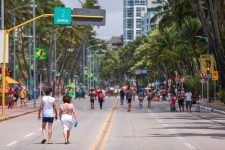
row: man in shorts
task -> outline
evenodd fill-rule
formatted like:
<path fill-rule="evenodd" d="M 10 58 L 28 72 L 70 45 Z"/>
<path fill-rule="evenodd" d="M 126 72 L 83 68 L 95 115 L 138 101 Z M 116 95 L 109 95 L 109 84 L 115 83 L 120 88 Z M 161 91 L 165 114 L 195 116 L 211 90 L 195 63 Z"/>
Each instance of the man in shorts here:
<path fill-rule="evenodd" d="M 132 97 L 133 93 L 131 89 L 128 87 L 128 91 L 126 95 L 126 99 L 127 101 L 128 107 L 127 111 L 130 112 L 131 110 L 131 105 Z"/>
<path fill-rule="evenodd" d="M 42 111 L 42 138 L 43 138 L 41 142 L 43 144 L 47 141 L 46 138 L 46 126 L 48 123 L 48 144 L 52 144 L 51 138 L 52 134 L 52 126 L 54 119 L 54 112 L 55 114 L 55 118 L 57 121 L 57 111 L 55 99 L 51 96 L 52 94 L 52 89 L 50 88 L 46 88 L 45 91 L 46 96 L 43 96 L 41 102 L 38 114 L 38 118 L 40 121 L 41 116 L 40 116 Z"/>
<path fill-rule="evenodd" d="M 190 90 L 188 90 L 185 94 L 186 107 L 187 111 L 187 112 L 191 112 L 192 102 L 192 94 Z"/>

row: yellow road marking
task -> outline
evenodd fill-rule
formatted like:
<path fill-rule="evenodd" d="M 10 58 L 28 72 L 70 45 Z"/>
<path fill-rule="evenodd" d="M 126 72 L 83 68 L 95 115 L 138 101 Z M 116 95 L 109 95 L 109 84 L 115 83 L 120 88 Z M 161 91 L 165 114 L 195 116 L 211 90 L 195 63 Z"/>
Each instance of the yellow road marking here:
<path fill-rule="evenodd" d="M 89 149 L 90 150 L 96 150 L 99 144 L 99 149 L 102 150 L 104 150 L 106 144 L 111 130 L 112 128 L 114 117 L 115 119 L 116 110 L 119 104 L 119 100 L 117 98 L 115 106 L 113 108 L 108 114 L 105 121 L 104 122 L 97 136 L 90 146 Z M 102 139 L 102 143 L 101 141 Z"/>

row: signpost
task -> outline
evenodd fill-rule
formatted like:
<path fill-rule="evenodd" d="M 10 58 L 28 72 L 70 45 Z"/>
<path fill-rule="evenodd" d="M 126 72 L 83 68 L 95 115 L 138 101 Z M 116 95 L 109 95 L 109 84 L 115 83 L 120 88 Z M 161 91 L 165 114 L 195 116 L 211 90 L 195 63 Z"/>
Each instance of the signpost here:
<path fill-rule="evenodd" d="M 4 41 L 3 43 L 4 39 L 4 30 L 0 30 L 0 42 L 1 40 L 0 45 L 0 55 L 1 53 L 0 58 L 0 63 L 3 63 L 3 57 L 2 53 L 3 55 L 4 45 Z M 8 47 L 9 43 L 8 45 L 9 40 L 8 33 L 6 35 L 6 40 L 5 38 L 6 42 L 6 63 L 10 62 L 9 61 L 8 56 L 9 51 L 8 53 L 9 48 Z"/>
<path fill-rule="evenodd" d="M 54 24 L 60 24 L 62 25 L 71 24 L 71 8 L 57 7 L 55 7 L 54 12 Z"/>
<path fill-rule="evenodd" d="M 85 25 L 100 26 L 104 26 L 106 21 L 106 10 L 102 9 L 88 9 L 78 8 L 74 8 L 73 10 L 73 14 L 75 15 L 92 16 L 94 17 L 85 17 L 75 18 L 72 23 L 72 24 L 79 25 Z"/>

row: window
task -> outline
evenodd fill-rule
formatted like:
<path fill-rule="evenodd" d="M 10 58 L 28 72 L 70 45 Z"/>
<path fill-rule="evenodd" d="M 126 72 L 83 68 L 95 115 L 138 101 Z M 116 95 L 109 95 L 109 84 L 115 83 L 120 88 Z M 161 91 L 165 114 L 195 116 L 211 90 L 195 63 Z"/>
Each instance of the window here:
<path fill-rule="evenodd" d="M 141 30 L 137 30 L 136 32 L 136 36 L 140 36 L 141 34 Z"/>
<path fill-rule="evenodd" d="M 133 19 L 127 19 L 127 28 L 133 28 Z"/>
<path fill-rule="evenodd" d="M 137 7 L 136 10 L 136 15 L 137 17 L 141 17 L 141 7 Z"/>
<path fill-rule="evenodd" d="M 135 0 L 135 5 L 139 5 L 139 0 Z"/>
<path fill-rule="evenodd" d="M 141 28 L 141 19 L 137 19 L 136 22 L 136 28 Z"/>
<path fill-rule="evenodd" d="M 133 31 L 132 30 L 128 30 L 127 33 L 127 39 L 129 40 L 133 40 Z"/>
<path fill-rule="evenodd" d="M 127 12 L 126 10 L 127 14 L 127 17 L 133 17 L 133 8 L 127 8 Z"/>
<path fill-rule="evenodd" d="M 145 9 L 146 8 L 142 7 L 142 11 L 145 11 Z"/>
<path fill-rule="evenodd" d="M 133 0 L 128 0 L 127 5 L 128 6 L 133 6 Z"/>
<path fill-rule="evenodd" d="M 146 5 L 146 0 L 141 0 L 140 3 L 140 5 Z"/>

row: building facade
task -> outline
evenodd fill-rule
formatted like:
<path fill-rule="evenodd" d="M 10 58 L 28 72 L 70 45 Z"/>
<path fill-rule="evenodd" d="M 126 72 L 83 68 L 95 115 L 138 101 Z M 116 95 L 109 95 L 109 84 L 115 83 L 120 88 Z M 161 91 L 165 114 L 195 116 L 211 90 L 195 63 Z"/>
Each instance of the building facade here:
<path fill-rule="evenodd" d="M 148 7 L 147 11 L 141 19 L 141 27 L 142 25 L 141 31 L 141 35 L 144 36 L 148 35 L 149 32 L 157 25 L 159 20 L 157 20 L 154 22 L 152 22 L 152 18 L 157 14 L 160 12 L 155 8 L 161 5 L 160 4 L 160 3 L 156 1 L 158 0 L 148 0 Z"/>
<path fill-rule="evenodd" d="M 123 32 L 124 44 L 126 44 L 136 39 L 137 36 L 141 36 L 141 19 L 144 14 L 147 13 L 147 7 L 148 3 L 146 2 L 149 0 L 124 0 L 123 9 Z"/>
<path fill-rule="evenodd" d="M 108 48 L 112 49 L 116 49 L 123 46 L 123 35 L 119 36 L 113 36 L 108 42 Z"/>

